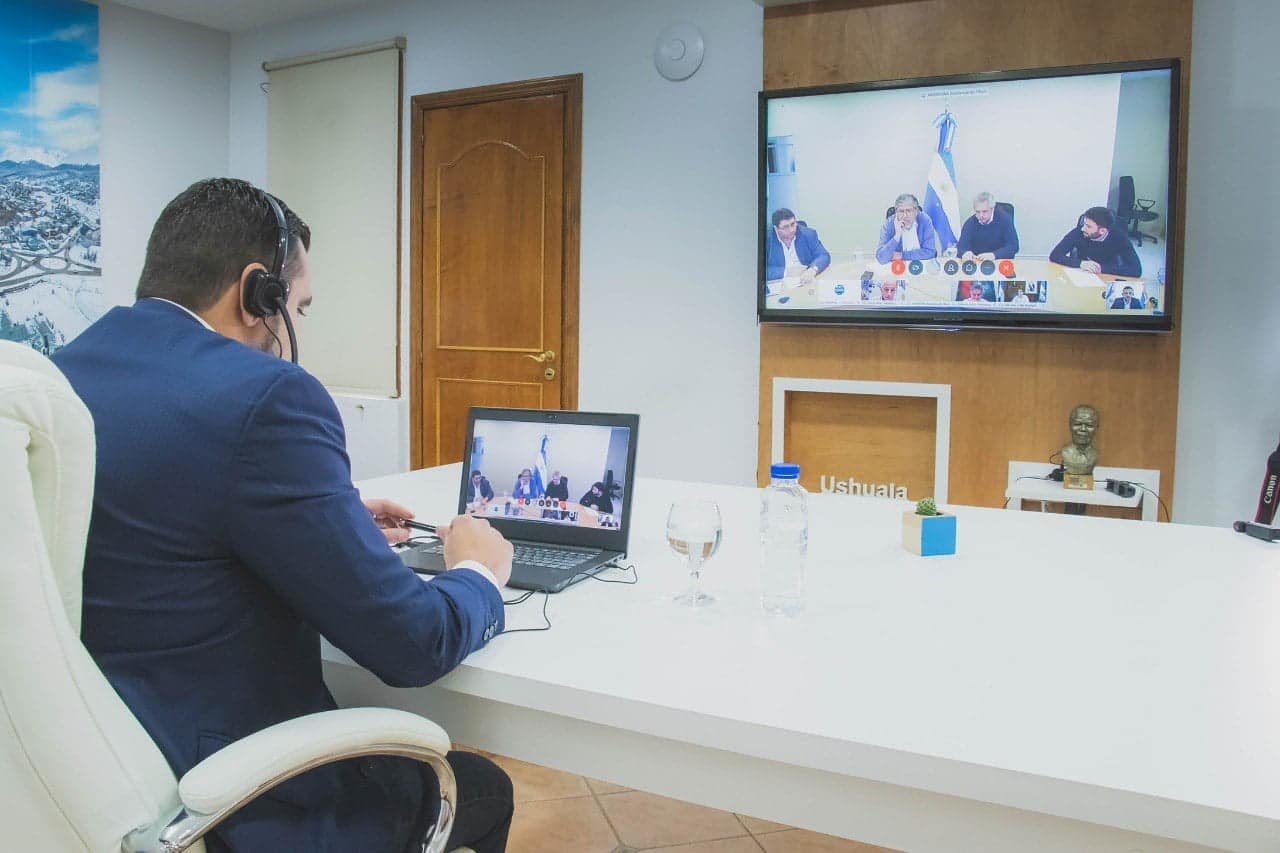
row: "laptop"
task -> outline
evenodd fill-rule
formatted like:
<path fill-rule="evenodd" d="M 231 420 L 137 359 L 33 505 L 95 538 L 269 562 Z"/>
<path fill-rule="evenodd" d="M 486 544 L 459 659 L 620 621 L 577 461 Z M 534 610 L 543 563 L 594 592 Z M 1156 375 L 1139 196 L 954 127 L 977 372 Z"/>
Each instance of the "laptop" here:
<path fill-rule="evenodd" d="M 509 587 L 554 593 L 598 573 L 626 554 L 633 492 L 638 415 L 474 407 L 469 412 L 457 512 L 485 518 L 512 542 L 515 552 Z M 400 551 L 403 562 L 419 573 L 437 574 L 446 570 L 441 543 L 429 542 Z"/>

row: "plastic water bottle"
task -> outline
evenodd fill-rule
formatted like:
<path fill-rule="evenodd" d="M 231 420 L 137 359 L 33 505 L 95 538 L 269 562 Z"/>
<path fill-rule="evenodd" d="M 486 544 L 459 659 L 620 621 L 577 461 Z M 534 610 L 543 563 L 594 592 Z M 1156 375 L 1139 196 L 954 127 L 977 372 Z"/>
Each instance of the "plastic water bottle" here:
<path fill-rule="evenodd" d="M 804 609 L 804 575 L 808 537 L 807 492 L 799 483 L 800 466 L 790 463 L 775 463 L 770 468 L 771 483 L 763 490 L 761 508 L 762 559 L 762 606 L 767 613 L 791 616 Z"/>

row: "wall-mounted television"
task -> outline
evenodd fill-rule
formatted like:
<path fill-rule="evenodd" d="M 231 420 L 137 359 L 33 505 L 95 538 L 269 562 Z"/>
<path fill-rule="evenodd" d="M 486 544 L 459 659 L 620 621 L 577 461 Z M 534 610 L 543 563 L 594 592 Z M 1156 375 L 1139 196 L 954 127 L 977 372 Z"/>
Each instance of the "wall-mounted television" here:
<path fill-rule="evenodd" d="M 1126 332 L 1169 332 L 1177 291 L 1175 256 L 1180 67 L 1177 59 L 1082 67 L 1039 69 L 762 92 L 759 97 L 760 219 L 758 312 L 761 322 L 978 328 L 1037 328 Z"/>

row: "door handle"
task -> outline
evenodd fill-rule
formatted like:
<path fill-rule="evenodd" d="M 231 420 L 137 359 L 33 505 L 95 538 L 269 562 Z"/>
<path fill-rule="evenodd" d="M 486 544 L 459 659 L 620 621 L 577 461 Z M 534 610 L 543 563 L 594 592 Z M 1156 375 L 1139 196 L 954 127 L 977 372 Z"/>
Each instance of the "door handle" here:
<path fill-rule="evenodd" d="M 551 350 L 547 350 L 536 355 L 529 355 L 527 354 L 523 357 L 533 360 L 538 363 L 543 364 L 553 361 L 556 356 L 555 352 Z"/>

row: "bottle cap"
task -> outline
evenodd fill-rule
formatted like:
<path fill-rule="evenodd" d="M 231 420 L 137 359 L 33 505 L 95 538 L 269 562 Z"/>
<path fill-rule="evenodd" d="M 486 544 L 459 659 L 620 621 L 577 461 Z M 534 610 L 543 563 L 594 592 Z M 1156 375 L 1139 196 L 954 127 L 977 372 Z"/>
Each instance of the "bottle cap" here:
<path fill-rule="evenodd" d="M 772 463 L 770 469 L 770 476 L 772 479 L 795 480 L 799 478 L 800 474 L 800 468 L 798 464 L 792 463 Z"/>

